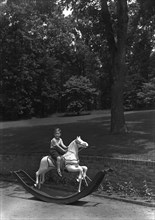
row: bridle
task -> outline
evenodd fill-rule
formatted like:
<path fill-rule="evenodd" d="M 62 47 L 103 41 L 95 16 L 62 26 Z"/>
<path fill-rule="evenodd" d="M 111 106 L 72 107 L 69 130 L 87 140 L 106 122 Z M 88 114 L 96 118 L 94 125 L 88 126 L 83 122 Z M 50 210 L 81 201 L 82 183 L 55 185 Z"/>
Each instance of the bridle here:
<path fill-rule="evenodd" d="M 83 146 L 81 147 L 78 146 L 79 151 L 80 151 L 85 148 L 87 147 L 83 145 L 85 144 L 83 144 L 78 140 L 76 139 L 75 141 L 77 145 Z"/>
<path fill-rule="evenodd" d="M 80 151 L 84 148 L 87 148 L 85 147 L 81 147 L 80 149 L 79 145 L 82 146 L 84 145 L 80 142 L 80 141 L 76 139 L 75 142 L 78 146 L 78 151 Z M 68 151 L 68 152 L 73 153 L 75 153 L 73 151 L 69 150 Z"/>
<path fill-rule="evenodd" d="M 78 151 L 81 151 L 82 149 L 86 148 L 86 146 L 85 147 L 82 147 L 80 148 L 80 146 L 84 146 L 85 144 L 82 144 L 79 140 L 75 139 L 75 143 L 77 145 Z M 75 164 L 75 163 L 73 163 L 72 161 L 69 161 L 65 158 L 65 166 L 66 166 L 66 164 L 72 164 L 72 163 Z M 69 152 L 70 154 L 75 154 L 75 152 L 71 150 L 69 150 L 67 152 Z M 78 161 L 76 162 L 77 163 L 79 164 L 79 159 L 78 159 L 78 155 L 77 155 L 77 160 L 76 161 Z M 81 145 L 79 146 L 79 145 Z M 85 142 L 84 142 L 85 143 Z"/>

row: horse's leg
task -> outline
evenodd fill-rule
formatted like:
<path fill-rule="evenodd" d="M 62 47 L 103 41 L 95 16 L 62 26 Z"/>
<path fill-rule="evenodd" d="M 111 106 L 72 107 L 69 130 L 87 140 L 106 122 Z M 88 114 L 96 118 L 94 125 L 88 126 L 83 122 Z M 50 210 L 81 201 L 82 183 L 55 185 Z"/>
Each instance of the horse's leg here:
<path fill-rule="evenodd" d="M 78 166 L 82 168 L 82 180 L 83 178 L 85 180 L 86 175 L 88 168 L 85 166 L 80 166 L 80 165 Z M 78 177 L 77 178 L 78 183 L 79 182 L 79 178 L 81 178 L 80 176 L 80 172 Z"/>
<path fill-rule="evenodd" d="M 80 182 L 81 179 L 83 179 L 83 169 L 80 165 L 79 167 L 78 165 L 79 173 L 77 180 Z"/>
<path fill-rule="evenodd" d="M 40 184 L 44 184 L 43 183 L 45 180 L 45 173 L 49 171 L 50 169 L 54 168 L 54 165 L 51 161 L 50 166 L 49 168 L 49 166 L 48 157 L 44 157 L 40 162 L 40 166 L 37 172 L 36 173 L 36 184 L 35 182 L 34 186 L 40 188 Z M 41 178 L 43 179 L 40 179 Z"/>
<path fill-rule="evenodd" d="M 45 181 L 45 172 L 45 171 L 41 173 L 43 174 L 40 174 L 41 179 L 40 182 L 42 185 Z M 46 170 L 46 172 L 47 172 L 47 171 Z"/>
<path fill-rule="evenodd" d="M 81 185 L 83 177 L 83 169 L 80 165 L 79 167 L 79 174 L 78 178 L 79 182 L 78 192 L 81 192 Z"/>
<path fill-rule="evenodd" d="M 85 177 L 84 180 L 87 187 L 88 185 L 88 183 Z"/>
<path fill-rule="evenodd" d="M 34 185 L 36 188 L 38 186 L 39 182 L 39 169 L 36 173 L 36 181 Z"/>
<path fill-rule="evenodd" d="M 43 174 L 44 173 L 40 174 L 40 184 L 43 184 Z"/>
<path fill-rule="evenodd" d="M 79 174 L 78 178 L 79 182 L 78 192 L 82 191 L 81 190 L 81 185 L 83 173 L 83 171 L 82 167 L 78 165 L 79 166 L 73 165 L 67 165 L 66 168 L 69 172 L 78 172 Z"/>
<path fill-rule="evenodd" d="M 87 179 L 90 181 L 92 181 L 92 179 L 90 179 L 86 174 Z"/>
<path fill-rule="evenodd" d="M 39 169 L 36 173 L 36 181 L 34 185 L 34 186 L 39 188 L 40 190 L 41 182 L 40 180 L 41 178 L 39 171 Z"/>
<path fill-rule="evenodd" d="M 44 168 L 43 170 L 43 168 L 39 170 L 39 174 L 40 180 L 38 185 L 42 186 L 40 185 L 43 184 L 45 181 L 45 175 L 48 171 L 52 169 L 52 167 L 50 167 L 46 169 Z M 40 188 L 39 186 L 38 188 Z"/>
<path fill-rule="evenodd" d="M 86 176 L 86 175 L 88 168 L 85 166 L 81 166 L 83 170 L 83 178 L 87 177 Z"/>
<path fill-rule="evenodd" d="M 39 190 L 41 186 L 41 174 L 39 169 L 36 173 L 36 183 L 35 185 Z"/>
<path fill-rule="evenodd" d="M 86 175 L 88 168 L 85 166 L 81 166 L 83 170 L 83 179 L 85 182 L 86 186 L 88 186 L 88 181 L 87 183 L 86 176 L 88 175 Z"/>
<path fill-rule="evenodd" d="M 83 178 L 79 179 L 79 183 L 78 192 L 81 192 L 81 187 L 82 179 Z"/>

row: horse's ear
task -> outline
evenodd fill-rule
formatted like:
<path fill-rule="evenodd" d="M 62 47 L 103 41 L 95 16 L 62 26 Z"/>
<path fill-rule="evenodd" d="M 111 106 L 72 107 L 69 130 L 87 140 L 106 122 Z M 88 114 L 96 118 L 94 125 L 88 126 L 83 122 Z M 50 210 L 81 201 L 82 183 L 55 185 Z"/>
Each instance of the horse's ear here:
<path fill-rule="evenodd" d="M 80 136 L 76 136 L 78 137 L 75 139 L 79 140 L 80 138 Z"/>

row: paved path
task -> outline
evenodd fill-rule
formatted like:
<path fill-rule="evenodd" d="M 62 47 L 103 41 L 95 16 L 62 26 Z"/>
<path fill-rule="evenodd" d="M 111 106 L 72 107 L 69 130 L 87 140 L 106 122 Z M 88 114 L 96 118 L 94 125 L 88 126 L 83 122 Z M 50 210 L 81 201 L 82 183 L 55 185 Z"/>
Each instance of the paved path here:
<path fill-rule="evenodd" d="M 40 201 L 36 200 L 31 194 L 25 192 L 23 188 L 17 184 L 9 183 L 1 181 L 0 184 L 1 206 L 1 210 L 0 220 L 61 220 L 102 220 L 155 220 L 155 209 L 153 208 L 122 202 L 112 200 L 93 196 L 92 195 L 80 200 L 76 204 L 72 205 L 60 205 L 51 203 L 47 203 Z"/>

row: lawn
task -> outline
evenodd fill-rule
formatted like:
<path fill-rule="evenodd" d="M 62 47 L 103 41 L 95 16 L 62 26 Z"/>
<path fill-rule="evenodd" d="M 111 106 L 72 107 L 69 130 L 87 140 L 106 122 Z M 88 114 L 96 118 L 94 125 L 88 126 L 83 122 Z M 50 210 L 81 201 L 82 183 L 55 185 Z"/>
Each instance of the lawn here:
<path fill-rule="evenodd" d="M 52 135 L 53 129 L 58 126 L 62 129 L 62 137 L 65 144 L 67 145 L 77 136 L 81 136 L 83 140 L 87 141 L 89 143 L 90 147 L 80 152 L 80 154 L 85 155 L 95 155 L 107 157 L 127 158 L 138 159 L 151 160 L 155 160 L 155 111 L 141 111 L 137 112 L 127 112 L 125 115 L 126 121 L 130 132 L 128 134 L 118 135 L 113 135 L 109 133 L 110 127 L 110 116 L 106 115 L 100 117 L 82 120 L 71 123 L 60 123 L 60 117 L 58 125 L 43 125 L 27 127 L 17 127 L 4 129 L 4 128 L 0 130 L 1 145 L 0 146 L 0 154 L 7 154 L 12 153 L 16 154 L 37 153 L 42 152 L 46 154 L 48 153 L 50 142 Z M 67 118 L 70 120 L 70 117 Z"/>

